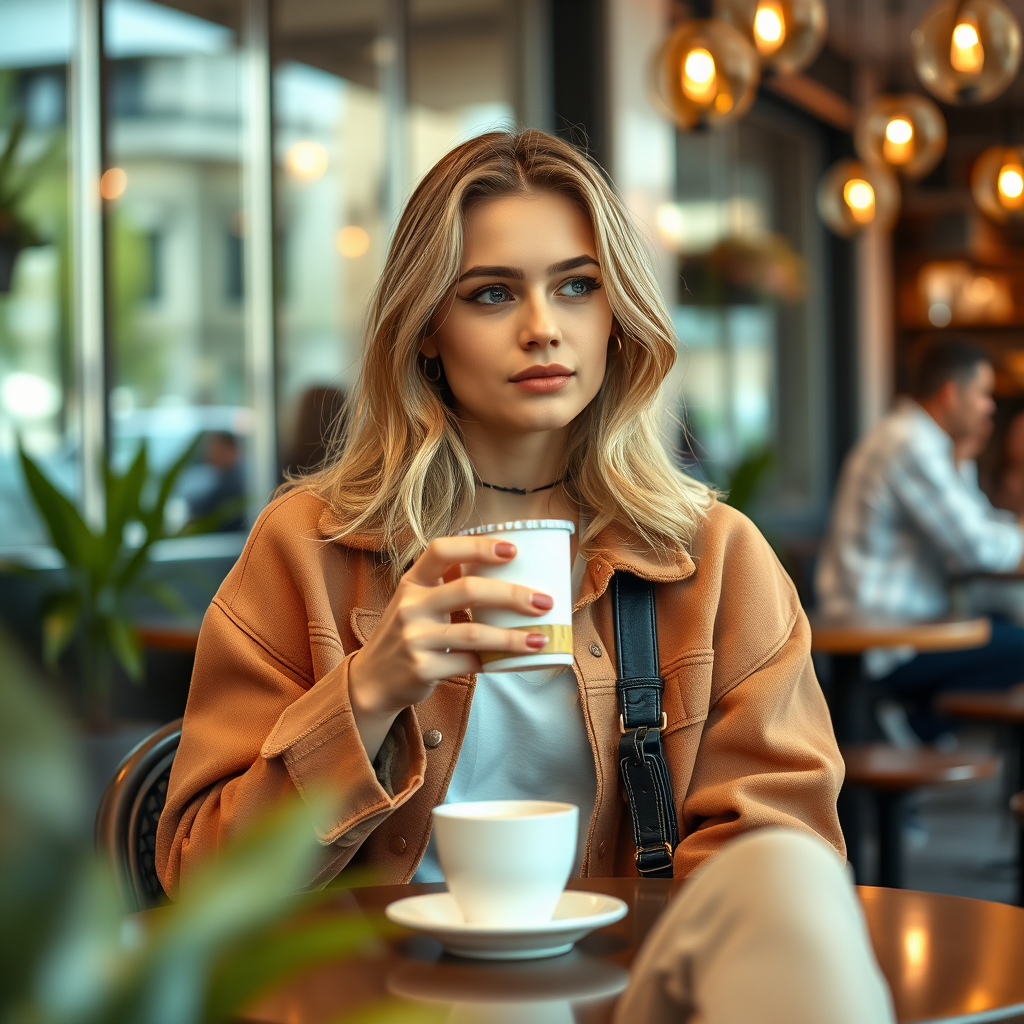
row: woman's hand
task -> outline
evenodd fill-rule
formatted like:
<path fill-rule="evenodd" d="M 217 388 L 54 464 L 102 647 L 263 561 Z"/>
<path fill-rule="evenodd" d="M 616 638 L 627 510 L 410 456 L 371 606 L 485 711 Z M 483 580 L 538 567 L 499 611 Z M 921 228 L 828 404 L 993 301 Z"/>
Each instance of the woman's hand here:
<path fill-rule="evenodd" d="M 499 608 L 539 617 L 553 607 L 551 596 L 503 581 L 476 576 L 457 576 L 463 563 L 504 564 L 516 555 L 515 545 L 482 537 L 445 537 L 434 540 L 401 579 L 370 641 L 353 656 L 350 669 L 350 697 L 356 722 L 369 758 L 374 759 L 394 719 L 405 708 L 425 700 L 439 680 L 482 670 L 478 652 L 538 653 L 548 641 L 544 635 L 474 623 L 451 623 L 449 614 L 462 608 Z"/>

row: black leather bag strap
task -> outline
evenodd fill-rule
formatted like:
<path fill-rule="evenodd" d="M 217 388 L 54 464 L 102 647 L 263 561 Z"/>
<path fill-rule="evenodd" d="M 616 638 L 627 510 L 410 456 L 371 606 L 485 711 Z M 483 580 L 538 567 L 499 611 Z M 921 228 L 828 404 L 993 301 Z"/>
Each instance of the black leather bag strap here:
<path fill-rule="evenodd" d="M 672 877 L 673 854 L 678 841 L 678 830 L 671 779 L 662 751 L 661 734 L 665 724 L 662 708 L 663 681 L 659 673 L 654 592 L 654 584 L 630 573 L 618 571 L 612 579 L 612 591 L 618 670 L 617 688 L 621 713 L 619 753 L 620 769 L 632 819 L 638 874 L 647 877 Z"/>

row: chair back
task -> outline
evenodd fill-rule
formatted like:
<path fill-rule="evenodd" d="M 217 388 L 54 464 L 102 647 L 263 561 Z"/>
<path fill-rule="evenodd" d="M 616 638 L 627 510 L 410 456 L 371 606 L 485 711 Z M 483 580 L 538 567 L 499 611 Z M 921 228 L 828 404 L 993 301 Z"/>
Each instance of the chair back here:
<path fill-rule="evenodd" d="M 95 847 L 112 864 L 124 904 L 137 910 L 149 909 L 164 901 L 166 897 L 156 872 L 155 859 L 156 830 L 166 797 L 168 779 L 181 736 L 182 718 L 162 727 L 140 742 L 122 761 L 102 796 L 97 813 L 95 827 Z"/>

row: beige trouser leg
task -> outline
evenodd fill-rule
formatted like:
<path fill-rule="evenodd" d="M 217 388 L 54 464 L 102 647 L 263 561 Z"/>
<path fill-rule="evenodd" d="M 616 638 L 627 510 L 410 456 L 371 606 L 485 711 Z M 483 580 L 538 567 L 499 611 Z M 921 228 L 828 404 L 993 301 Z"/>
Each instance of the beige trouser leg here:
<path fill-rule="evenodd" d="M 632 968 L 630 983 L 617 1008 L 615 1024 L 890 1024 L 894 1019 L 890 994 L 871 950 L 859 903 L 839 857 L 824 841 L 794 830 L 764 829 L 733 840 L 689 879 L 648 937 Z"/>

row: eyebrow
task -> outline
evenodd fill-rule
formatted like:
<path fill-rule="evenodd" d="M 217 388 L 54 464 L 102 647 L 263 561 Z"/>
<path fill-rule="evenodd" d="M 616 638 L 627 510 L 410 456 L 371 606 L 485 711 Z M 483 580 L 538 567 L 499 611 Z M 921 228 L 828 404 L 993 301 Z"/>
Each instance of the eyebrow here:
<path fill-rule="evenodd" d="M 504 278 L 519 280 L 526 279 L 523 269 L 507 266 L 477 266 L 469 269 L 458 278 L 459 282 L 471 278 L 487 277 Z M 582 255 L 555 263 L 548 267 L 546 272 L 548 276 L 591 265 L 599 268 L 599 263 L 595 258 L 588 255 Z"/>

